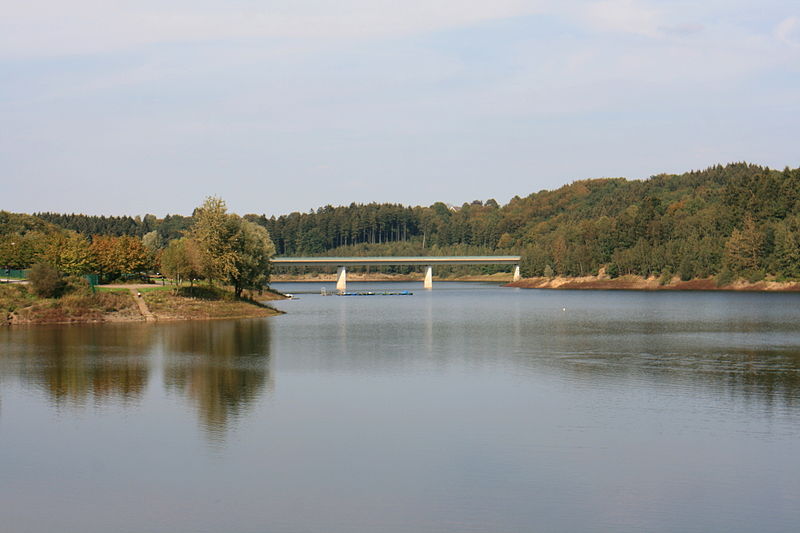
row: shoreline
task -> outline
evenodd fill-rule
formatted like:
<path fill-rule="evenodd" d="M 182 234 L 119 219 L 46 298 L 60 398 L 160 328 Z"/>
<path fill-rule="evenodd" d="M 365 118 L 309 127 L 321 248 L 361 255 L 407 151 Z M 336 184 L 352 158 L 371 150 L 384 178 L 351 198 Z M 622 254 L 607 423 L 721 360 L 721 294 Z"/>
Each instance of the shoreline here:
<path fill-rule="evenodd" d="M 282 311 L 274 310 L 274 313 L 247 315 L 214 316 L 200 317 L 156 317 L 155 321 L 147 321 L 142 317 L 118 317 L 110 315 L 99 318 L 85 320 L 81 319 L 59 320 L 55 321 L 45 320 L 33 320 L 11 321 L 5 324 L 0 324 L 0 327 L 31 327 L 49 325 L 88 325 L 108 324 L 155 323 L 169 323 L 195 321 L 241 320 L 245 319 L 264 318 L 286 314 Z"/>
<path fill-rule="evenodd" d="M 666 284 L 661 285 L 659 277 L 646 278 L 639 276 L 628 275 L 612 279 L 606 276 L 562 277 L 547 278 L 543 277 L 525 278 L 519 281 L 506 284 L 506 287 L 529 289 L 572 290 L 620 290 L 643 291 L 716 291 L 739 292 L 800 292 L 800 282 L 786 282 L 768 281 L 750 282 L 743 280 L 738 280 L 729 284 L 718 286 L 714 278 L 695 279 L 683 281 L 676 277 Z"/>
<path fill-rule="evenodd" d="M 174 295 L 170 289 L 156 289 L 151 285 L 99 286 L 102 290 L 93 295 L 74 298 L 38 300 L 27 306 L 17 308 L 0 315 L 0 327 L 51 325 L 90 324 L 147 323 L 190 321 L 232 320 L 278 316 L 286 313 L 270 306 L 266 302 L 287 298 L 275 290 L 268 290 L 255 300 L 230 298 L 226 296 L 213 298 Z M 141 289 L 141 296 L 136 296 Z"/>
<path fill-rule="evenodd" d="M 172 294 L 171 290 L 154 290 L 152 285 L 104 287 L 117 299 L 114 310 L 99 309 L 99 302 L 85 302 L 72 309 L 63 309 L 58 301 L 44 301 L 6 313 L 5 320 L 0 320 L 0 326 L 16 326 L 135 323 L 223 320 L 234 320 L 277 316 L 285 313 L 264 303 L 272 300 L 287 299 L 285 295 L 270 289 L 255 300 L 221 298 L 213 299 Z M 668 284 L 662 284 L 659 277 L 623 276 L 613 279 L 605 275 L 577 277 L 533 277 L 511 282 L 508 272 L 489 275 L 462 276 L 450 278 L 434 278 L 434 282 L 477 282 L 498 283 L 511 288 L 558 290 L 616 290 L 652 292 L 659 291 L 704 291 L 779 293 L 800 293 L 800 282 L 757 281 L 738 280 L 729 284 L 718 286 L 714 277 L 684 281 L 675 276 Z M 350 282 L 422 282 L 423 276 L 417 273 L 409 275 L 379 275 L 359 273 L 348 276 Z M 275 276 L 272 283 L 335 283 L 335 274 L 307 274 L 300 276 Z M 142 301 L 138 301 L 134 287 L 142 289 Z M 140 304 L 146 304 L 150 317 L 140 311 Z M 122 297 L 121 291 L 129 293 Z"/>

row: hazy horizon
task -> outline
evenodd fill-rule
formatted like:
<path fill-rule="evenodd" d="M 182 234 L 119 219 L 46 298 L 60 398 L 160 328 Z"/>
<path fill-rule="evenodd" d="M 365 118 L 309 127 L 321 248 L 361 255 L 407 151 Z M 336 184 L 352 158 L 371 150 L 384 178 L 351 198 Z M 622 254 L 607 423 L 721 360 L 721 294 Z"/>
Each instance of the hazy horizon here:
<path fill-rule="evenodd" d="M 678 173 L 741 160 L 775 168 L 799 166 L 794 123 L 800 111 L 800 6 L 793 2 L 728 0 L 658 2 L 654 0 L 478 1 L 398 2 L 394 0 L 347 0 L 332 5 L 325 2 L 178 1 L 167 6 L 152 0 L 114 2 L 40 0 L 7 6 L 0 24 L 0 171 L 3 178 L 0 209 L 15 212 L 51 212 L 99 215 L 188 214 L 210 194 L 225 199 L 231 212 L 277 215 L 332 205 L 375 202 L 425 206 L 440 200 L 455 205 L 492 198 L 499 202 L 584 179 L 608 177 L 643 179 L 659 173 Z"/>

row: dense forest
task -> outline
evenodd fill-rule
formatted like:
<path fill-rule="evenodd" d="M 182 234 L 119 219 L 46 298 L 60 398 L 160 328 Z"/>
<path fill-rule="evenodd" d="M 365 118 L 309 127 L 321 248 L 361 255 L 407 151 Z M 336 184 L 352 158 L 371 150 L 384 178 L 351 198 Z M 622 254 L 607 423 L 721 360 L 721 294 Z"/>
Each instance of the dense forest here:
<path fill-rule="evenodd" d="M 410 207 L 394 204 L 353 204 L 341 207 L 325 206 L 311 212 L 274 216 L 246 214 L 243 218 L 267 229 L 279 255 L 425 255 L 502 253 L 523 255 L 523 276 L 580 276 L 604 271 L 613 276 L 627 274 L 670 276 L 678 275 L 683 279 L 717 276 L 727 279 L 800 278 L 800 169 L 774 170 L 744 162 L 676 175 L 656 175 L 647 180 L 628 180 L 621 178 L 581 180 L 552 191 L 539 191 L 501 206 L 494 200 L 468 202 L 459 207 L 437 202 L 428 207 Z M 141 237 L 149 249 L 158 249 L 192 229 L 192 216 L 104 217 L 37 213 L 38 219 L 92 238 L 97 235 Z"/>

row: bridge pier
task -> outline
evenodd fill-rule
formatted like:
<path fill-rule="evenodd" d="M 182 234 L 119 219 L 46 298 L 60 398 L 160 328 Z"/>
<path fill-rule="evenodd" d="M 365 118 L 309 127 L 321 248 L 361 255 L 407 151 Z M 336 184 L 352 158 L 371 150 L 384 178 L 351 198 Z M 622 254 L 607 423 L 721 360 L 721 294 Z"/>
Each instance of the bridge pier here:
<path fill-rule="evenodd" d="M 433 288 L 432 281 L 432 267 L 433 266 L 429 265 L 425 267 L 425 275 L 423 287 L 425 289 L 431 289 Z"/>
<path fill-rule="evenodd" d="M 513 282 L 515 282 L 520 281 L 521 277 L 520 272 L 520 267 L 519 265 L 515 265 L 513 273 Z"/>
<path fill-rule="evenodd" d="M 337 276 L 336 289 L 339 291 L 346 291 L 346 267 L 340 265 L 337 269 Z"/>

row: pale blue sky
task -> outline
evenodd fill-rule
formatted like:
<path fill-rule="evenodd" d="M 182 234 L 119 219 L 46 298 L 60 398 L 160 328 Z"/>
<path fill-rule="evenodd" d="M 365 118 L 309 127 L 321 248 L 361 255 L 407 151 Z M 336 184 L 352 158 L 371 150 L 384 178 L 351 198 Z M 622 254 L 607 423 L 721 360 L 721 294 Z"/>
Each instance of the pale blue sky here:
<path fill-rule="evenodd" d="M 678 172 L 741 159 L 780 168 L 800 165 L 797 122 L 800 115 L 800 3 L 794 1 L 697 0 L 693 1 L 620 0 L 555 2 L 450 0 L 420 2 L 388 0 L 292 1 L 31 0 L 4 6 L 0 16 L 0 209 L 21 212 L 48 211 L 100 214 L 188 213 L 208 195 L 222 196 L 234 212 L 276 214 L 350 202 L 453 203 L 492 198 L 500 202 L 582 178 L 612 176 L 643 178 L 659 172 Z"/>

